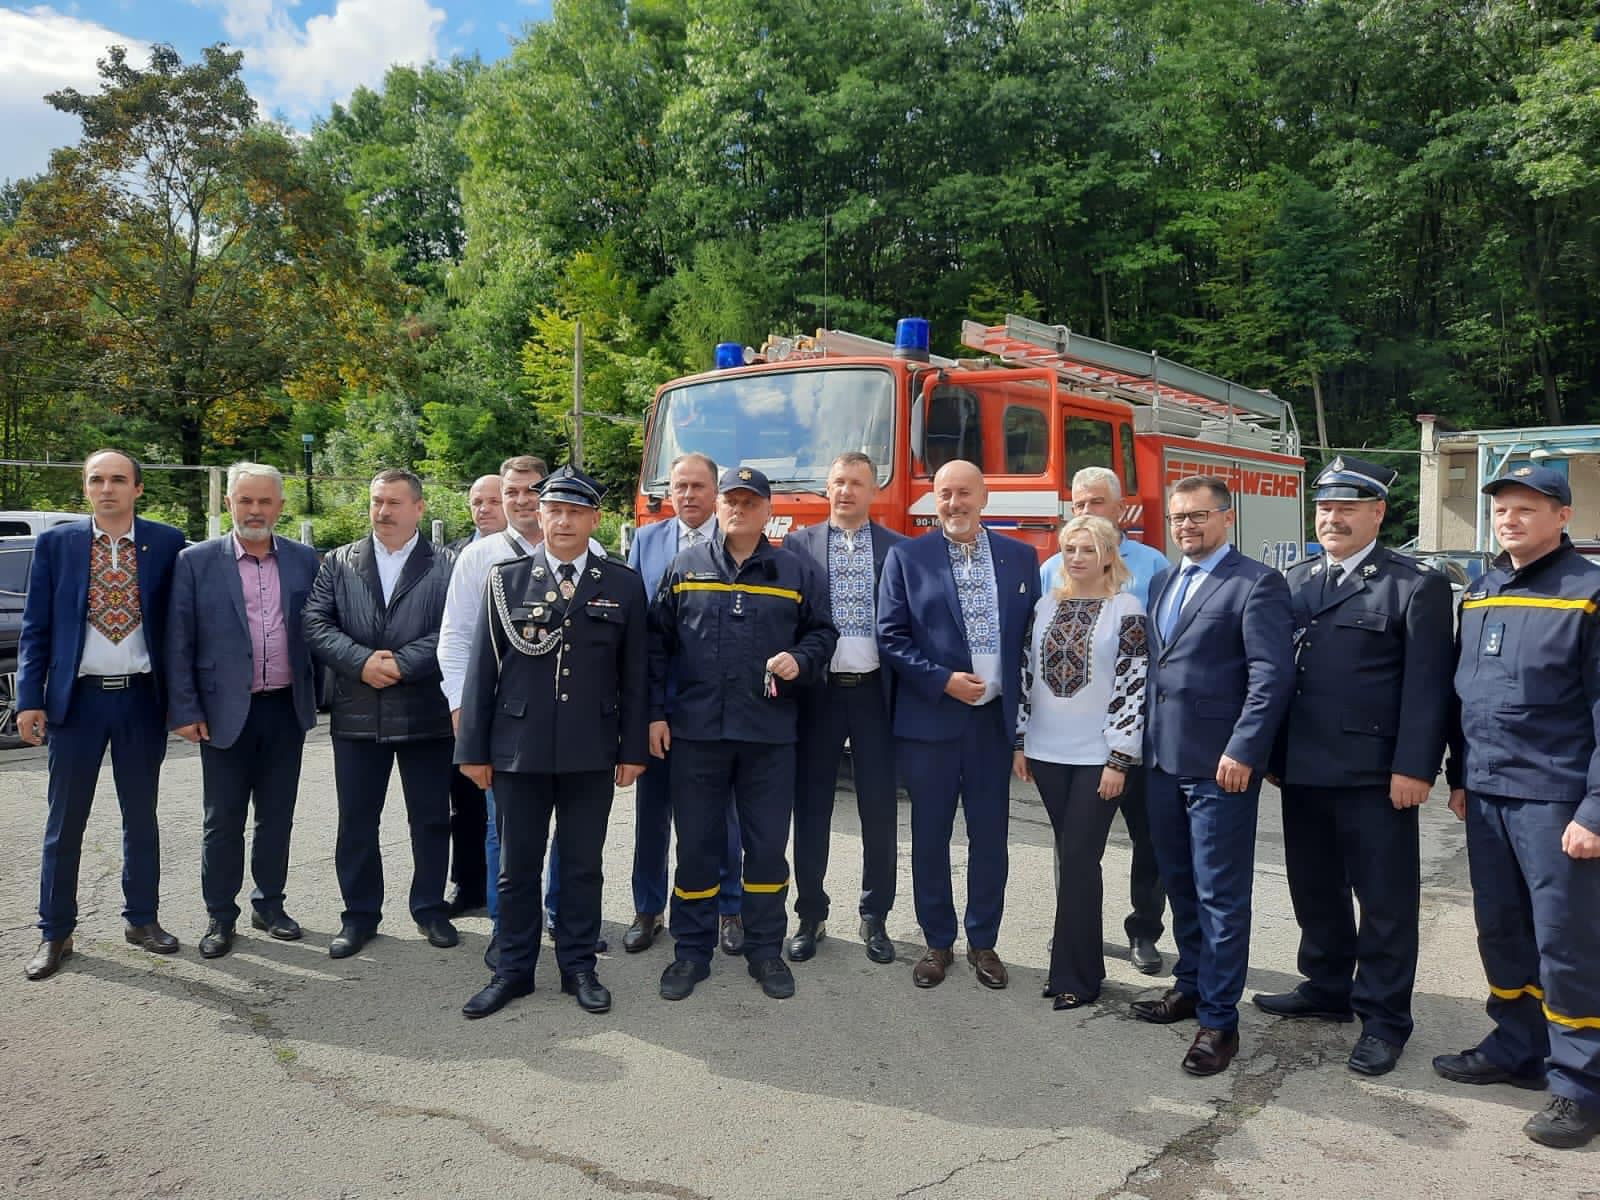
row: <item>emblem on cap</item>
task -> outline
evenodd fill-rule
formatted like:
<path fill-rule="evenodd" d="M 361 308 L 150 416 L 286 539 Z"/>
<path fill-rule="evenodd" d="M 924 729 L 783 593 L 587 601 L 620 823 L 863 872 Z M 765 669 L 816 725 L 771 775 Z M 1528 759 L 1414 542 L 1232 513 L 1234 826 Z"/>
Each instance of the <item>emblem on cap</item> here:
<path fill-rule="evenodd" d="M 1524 477 L 1532 474 L 1533 468 L 1529 466 L 1521 466 L 1510 473 L 1515 477 Z"/>
<path fill-rule="evenodd" d="M 748 481 L 752 479 L 752 472 L 748 467 L 742 468 L 738 471 L 738 478 L 744 481 Z"/>
<path fill-rule="evenodd" d="M 1329 465 L 1329 470 L 1335 472 L 1341 472 L 1345 470 L 1345 465 L 1342 456 L 1337 456 Z"/>

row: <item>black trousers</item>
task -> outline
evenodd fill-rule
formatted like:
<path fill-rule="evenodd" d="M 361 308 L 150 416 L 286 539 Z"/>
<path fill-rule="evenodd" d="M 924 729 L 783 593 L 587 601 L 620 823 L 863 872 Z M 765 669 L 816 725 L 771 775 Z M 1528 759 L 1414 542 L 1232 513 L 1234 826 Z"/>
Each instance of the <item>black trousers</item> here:
<path fill-rule="evenodd" d="M 244 835 L 247 813 L 253 802 L 254 822 L 249 865 L 254 885 L 250 900 L 257 910 L 269 910 L 283 906 L 292 830 L 305 737 L 294 708 L 291 689 L 252 695 L 248 716 L 239 737 L 226 750 L 202 742 L 203 817 L 201 888 L 208 915 L 232 927 L 241 912 L 236 900 L 242 885 L 245 860 Z"/>
<path fill-rule="evenodd" d="M 1402 1047 L 1412 1032 L 1411 1003 L 1419 946 L 1420 856 L 1418 809 L 1395 810 L 1386 787 L 1319 788 L 1284 785 L 1282 795 L 1286 869 L 1295 916 L 1302 933 L 1297 965 L 1307 981 L 1298 990 L 1331 1008 L 1353 1007 L 1367 1033 Z M 1359 927 L 1352 900 L 1360 903 Z"/>
<path fill-rule="evenodd" d="M 1129 940 L 1142 937 L 1158 941 L 1164 932 L 1163 916 L 1166 904 L 1166 892 L 1160 875 L 1150 830 L 1146 801 L 1146 768 L 1141 765 L 1129 770 L 1119 804 L 1132 846 L 1129 891 L 1131 910 L 1125 921 L 1125 932 Z"/>
<path fill-rule="evenodd" d="M 379 825 L 392 768 L 398 766 L 409 823 L 413 868 L 409 897 L 410 914 L 419 922 L 445 913 L 444 894 L 449 858 L 449 776 L 453 769 L 453 740 L 447 737 L 389 744 L 334 736 L 332 740 L 339 816 L 334 863 L 345 906 L 342 921 L 373 931 L 381 920 L 384 886 Z"/>
<path fill-rule="evenodd" d="M 603 883 L 602 856 L 614 794 L 612 770 L 550 774 L 496 772 L 493 782 L 500 839 L 499 922 L 500 956 L 498 974 L 517 983 L 533 981 L 543 925 L 541 883 L 552 814 L 555 821 L 556 854 L 561 901 L 554 918 L 557 962 L 563 976 L 595 970 Z"/>
<path fill-rule="evenodd" d="M 485 840 L 487 828 L 487 807 L 483 791 L 457 769 L 453 768 L 450 786 L 450 824 L 451 858 L 450 878 L 461 896 L 480 900 L 486 896 L 486 863 Z"/>
<path fill-rule="evenodd" d="M 895 900 L 897 847 L 895 749 L 889 713 L 878 678 L 873 674 L 851 687 L 830 682 L 818 688 L 802 712 L 794 816 L 795 912 L 803 920 L 826 920 L 831 904 L 824 885 L 829 856 L 838 764 L 848 738 L 861 829 L 863 860 L 859 913 L 885 919 Z"/>
<path fill-rule="evenodd" d="M 1052 825 L 1059 864 L 1054 930 L 1047 987 L 1054 994 L 1070 993 L 1086 1001 L 1098 997 L 1105 977 L 1102 907 L 1103 897 L 1102 858 L 1110 826 L 1119 805 L 1099 797 L 1098 788 L 1104 765 L 1066 765 L 1028 758 L 1028 763 Z"/>

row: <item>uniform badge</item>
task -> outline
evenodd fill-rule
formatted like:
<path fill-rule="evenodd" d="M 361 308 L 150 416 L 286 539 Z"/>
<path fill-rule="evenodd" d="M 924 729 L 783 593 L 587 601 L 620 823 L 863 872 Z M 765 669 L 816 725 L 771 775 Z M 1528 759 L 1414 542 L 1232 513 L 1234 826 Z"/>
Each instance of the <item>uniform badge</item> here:
<path fill-rule="evenodd" d="M 744 481 L 748 481 L 752 479 L 752 471 L 748 468 L 741 468 L 738 473 L 738 478 Z"/>
<path fill-rule="evenodd" d="M 546 602 L 554 602 L 557 598 L 557 593 L 553 590 L 546 592 L 544 598 Z"/>
<path fill-rule="evenodd" d="M 1329 465 L 1328 470 L 1335 472 L 1343 472 L 1346 468 L 1341 456 L 1337 456 Z"/>
<path fill-rule="evenodd" d="M 1377 573 L 1377 565 L 1368 563 L 1361 568 L 1361 575 L 1365 578 L 1370 578 Z"/>
<path fill-rule="evenodd" d="M 1321 563 L 1315 564 L 1317 565 L 1312 566 L 1309 573 L 1314 576 L 1318 574 L 1322 571 L 1323 567 Z"/>
<path fill-rule="evenodd" d="M 1512 477 L 1525 477 L 1532 474 L 1533 468 L 1529 466 L 1524 466 L 1516 469 L 1511 472 Z"/>
<path fill-rule="evenodd" d="M 1484 630 L 1483 647 L 1483 654 L 1487 656 L 1500 656 L 1503 644 L 1505 629 L 1504 623 L 1494 623 L 1486 626 Z"/>
<path fill-rule="evenodd" d="M 525 639 L 532 640 L 539 636 L 539 631 L 538 627 L 532 624 L 523 626 L 522 635 Z"/>
<path fill-rule="evenodd" d="M 598 567 L 591 567 L 588 572 L 590 577 L 595 580 L 599 580 L 603 574 Z"/>
<path fill-rule="evenodd" d="M 531 577 L 535 580 L 541 580 L 545 578 L 547 573 L 544 567 L 540 566 L 536 566 L 531 573 Z"/>

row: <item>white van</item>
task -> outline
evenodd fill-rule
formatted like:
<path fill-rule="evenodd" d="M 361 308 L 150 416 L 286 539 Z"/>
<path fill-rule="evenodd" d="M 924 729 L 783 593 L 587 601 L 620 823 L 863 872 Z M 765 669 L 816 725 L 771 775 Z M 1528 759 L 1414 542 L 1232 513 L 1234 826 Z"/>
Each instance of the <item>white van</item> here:
<path fill-rule="evenodd" d="M 17 536 L 36 535 L 51 527 L 82 519 L 84 514 L 40 511 L 0 511 L 0 536 Z"/>

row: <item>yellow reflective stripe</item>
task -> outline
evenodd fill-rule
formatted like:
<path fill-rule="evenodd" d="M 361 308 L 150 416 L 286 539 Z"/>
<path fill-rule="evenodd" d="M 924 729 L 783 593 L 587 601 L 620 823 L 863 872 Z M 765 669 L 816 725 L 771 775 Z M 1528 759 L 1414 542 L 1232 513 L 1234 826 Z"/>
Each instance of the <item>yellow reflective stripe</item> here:
<path fill-rule="evenodd" d="M 685 900 L 698 900 L 711 898 L 717 896 L 720 891 L 720 883 L 704 890 L 687 891 L 679 887 L 674 886 L 674 893 L 677 898 Z"/>
<path fill-rule="evenodd" d="M 1566 1016 L 1556 1013 L 1547 1003 L 1542 1006 L 1545 1015 L 1548 1020 L 1566 1027 L 1578 1029 L 1600 1029 L 1600 1017 L 1585 1017 L 1579 1018 Z"/>
<path fill-rule="evenodd" d="M 1481 599 L 1463 601 L 1463 609 L 1500 606 L 1507 607 L 1522 607 L 1567 610 L 1579 610 L 1591 614 L 1597 611 L 1596 601 L 1581 598 L 1571 599 L 1543 598 L 1516 596 L 1494 596 Z"/>
<path fill-rule="evenodd" d="M 1538 985 L 1529 984 L 1517 989 L 1507 989 L 1496 987 L 1491 984 L 1489 989 L 1494 996 L 1506 1000 L 1516 1000 L 1526 995 L 1542 1001 L 1545 996 L 1542 990 Z"/>
<path fill-rule="evenodd" d="M 748 880 L 743 881 L 743 887 L 746 892 L 752 892 L 760 894 L 771 894 L 783 891 L 789 884 L 787 877 L 783 882 L 775 884 L 767 883 L 755 883 Z"/>
<path fill-rule="evenodd" d="M 756 585 L 731 584 L 706 581 L 681 581 L 673 584 L 672 591 L 676 594 L 686 591 L 744 592 L 757 595 L 768 595 L 790 600 L 798 604 L 803 600 L 800 592 L 790 589 Z"/>

